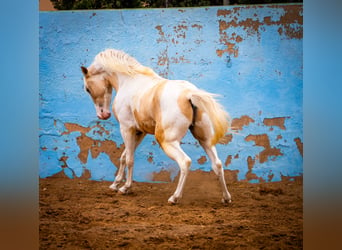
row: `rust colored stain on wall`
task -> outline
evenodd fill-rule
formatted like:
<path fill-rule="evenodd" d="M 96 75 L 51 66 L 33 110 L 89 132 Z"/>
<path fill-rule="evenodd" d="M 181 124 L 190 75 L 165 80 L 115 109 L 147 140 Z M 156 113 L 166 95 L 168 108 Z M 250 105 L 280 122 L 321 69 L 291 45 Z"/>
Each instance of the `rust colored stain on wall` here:
<path fill-rule="evenodd" d="M 252 118 L 246 115 L 244 115 L 239 118 L 237 118 L 233 119 L 231 126 L 233 130 L 242 130 L 243 128 L 243 126 L 247 126 L 252 122 L 256 122 Z"/>
<path fill-rule="evenodd" d="M 247 161 L 247 165 L 249 170 L 251 170 L 255 164 L 255 159 L 254 159 L 250 156 L 248 156 Z"/>
<path fill-rule="evenodd" d="M 151 152 L 149 152 L 149 156 L 148 156 L 147 160 L 149 163 L 153 163 L 153 153 Z"/>
<path fill-rule="evenodd" d="M 157 40 L 157 42 L 167 42 L 167 39 L 165 38 L 165 34 L 162 29 L 162 27 L 163 26 L 159 25 L 155 27 L 158 31 L 160 36 Z"/>
<path fill-rule="evenodd" d="M 248 168 L 248 172 L 246 174 L 246 179 L 249 180 L 254 180 L 252 179 L 259 180 L 261 182 L 266 182 L 262 179 L 264 178 L 259 177 L 254 173 L 252 173 L 252 170 L 255 164 L 255 159 L 254 159 L 250 156 L 248 156 L 247 161 Z"/>
<path fill-rule="evenodd" d="M 62 135 L 70 134 L 72 132 L 77 132 L 77 131 L 82 133 L 83 134 L 84 134 L 90 131 L 91 129 L 92 128 L 83 127 L 77 124 L 71 123 L 65 123 L 64 125 L 67 130 L 67 131 L 62 133 Z"/>
<path fill-rule="evenodd" d="M 303 25 L 302 6 L 294 6 L 288 5 L 290 6 L 281 6 L 283 7 L 285 11 L 285 15 L 281 16 L 279 22 L 273 22 L 276 24 L 280 24 L 283 26 L 278 29 L 279 34 L 281 35 L 284 33 L 289 38 L 303 39 L 303 32 L 302 28 L 297 28 L 293 27 L 292 23 L 298 24 L 301 26 Z M 275 9 L 278 6 L 274 6 Z"/>
<path fill-rule="evenodd" d="M 171 57 L 171 62 L 174 63 L 190 63 L 190 61 L 183 56 L 179 56 L 181 57 L 176 58 L 178 57 Z"/>
<path fill-rule="evenodd" d="M 221 57 L 222 57 L 223 53 L 227 52 L 229 55 L 233 54 L 235 56 L 233 57 L 238 57 L 238 48 L 236 47 L 236 43 L 239 43 L 243 41 L 242 37 L 238 35 L 234 32 L 232 34 L 228 34 L 226 30 L 229 28 L 229 24 L 225 21 L 221 20 L 219 22 L 219 26 L 220 42 L 226 46 L 226 49 L 220 49 L 216 50 L 217 55 Z"/>
<path fill-rule="evenodd" d="M 232 157 L 232 155 L 228 155 L 225 161 L 224 165 L 227 166 L 231 163 Z"/>
<path fill-rule="evenodd" d="M 300 152 L 301 156 L 303 156 L 303 144 L 300 138 L 298 138 L 298 137 L 293 140 L 295 141 L 299 152 Z"/>
<path fill-rule="evenodd" d="M 203 165 L 207 160 L 206 156 L 202 156 L 196 161 L 200 164 Z"/>
<path fill-rule="evenodd" d="M 67 159 L 70 157 L 66 156 L 63 156 L 61 157 L 60 157 L 59 161 L 63 162 L 62 163 L 61 167 L 63 168 L 67 168 L 68 167 L 67 163 Z"/>
<path fill-rule="evenodd" d="M 97 128 L 99 129 L 95 131 L 92 133 L 96 133 L 101 135 L 101 137 L 104 133 L 108 135 L 110 134 L 110 132 L 104 129 L 100 124 L 100 122 L 97 122 L 96 125 L 95 125 L 91 127 L 83 127 L 77 124 L 71 123 L 65 123 L 64 125 L 67 130 L 68 131 L 63 132 L 62 135 L 66 135 L 71 133 L 74 132 L 82 132 L 80 133 L 85 134 L 87 133 L 91 130 L 95 128 Z"/>
<path fill-rule="evenodd" d="M 270 126 L 277 126 L 281 129 L 285 130 L 286 128 L 284 124 L 285 123 L 285 119 L 290 117 L 277 117 L 273 118 L 264 118 L 263 123 L 265 124 L 263 125 Z"/>
<path fill-rule="evenodd" d="M 294 38 L 301 39 L 303 35 L 302 33 L 302 29 L 297 29 L 292 26 L 293 23 L 302 26 L 303 24 L 302 6 L 298 5 L 286 5 L 282 6 L 272 5 L 269 7 L 278 9 L 281 8 L 284 10 L 284 15 L 281 16 L 279 20 L 275 21 L 269 16 L 264 17 L 262 22 L 251 18 L 247 18 L 244 20 L 238 21 L 239 17 L 239 13 L 242 8 L 263 8 L 263 6 L 257 6 L 237 7 L 231 10 L 218 10 L 217 16 L 228 17 L 232 20 L 231 21 L 222 23 L 223 29 L 227 29 L 229 27 L 241 27 L 245 30 L 251 35 L 252 34 L 259 33 L 260 26 L 265 25 L 280 25 L 283 31 L 288 38 Z"/>
<path fill-rule="evenodd" d="M 259 162 L 262 163 L 266 162 L 270 156 L 279 156 L 283 155 L 280 150 L 280 149 L 273 147 L 275 148 L 271 148 L 269 138 L 267 134 L 260 134 L 258 135 L 249 135 L 244 139 L 247 141 L 254 141 L 256 146 L 261 146 L 265 148 L 264 150 L 259 153 Z"/>
<path fill-rule="evenodd" d="M 194 24 L 190 27 L 194 28 L 198 28 L 196 29 L 200 30 L 204 27 L 202 25 L 198 24 Z"/>
<path fill-rule="evenodd" d="M 158 65 L 161 66 L 168 65 L 169 63 L 168 55 L 167 53 L 167 49 L 165 49 L 165 51 L 164 49 L 158 57 Z"/>
<path fill-rule="evenodd" d="M 93 159 L 94 158 L 98 157 L 101 152 L 106 153 L 109 157 L 111 161 L 115 166 L 119 167 L 120 163 L 119 159 L 124 149 L 124 144 L 122 144 L 118 147 L 115 141 L 111 141 L 107 140 L 104 141 L 94 140 L 86 135 L 92 128 L 97 127 L 102 128 L 96 133 L 110 133 L 104 129 L 98 124 L 90 128 L 83 127 L 77 124 L 69 123 L 64 124 L 68 131 L 63 134 L 68 134 L 72 132 L 80 132 L 81 136 L 77 137 L 77 143 L 80 149 L 80 154 L 79 152 L 78 157 L 82 163 L 86 163 L 88 158 L 89 150 Z"/>
<path fill-rule="evenodd" d="M 227 47 L 224 49 L 217 49 L 216 51 L 217 55 L 221 57 L 226 51 L 230 55 L 232 54 L 238 58 L 239 50 L 236 44 L 242 42 L 245 36 L 257 35 L 260 41 L 260 33 L 261 27 L 275 25 L 279 26 L 278 31 L 279 35 L 284 35 L 288 38 L 302 39 L 303 35 L 302 26 L 303 24 L 302 7 L 297 5 L 279 6 L 274 5 L 273 8 L 282 8 L 285 14 L 281 16 L 279 20 L 272 20 L 272 16 L 265 16 L 262 21 L 251 17 L 241 20 L 240 13 L 243 9 L 256 8 L 263 8 L 263 6 L 253 6 L 239 7 L 229 10 L 223 10 L 221 9 L 217 11 L 217 16 L 230 20 L 219 20 L 219 26 L 220 42 Z M 228 29 L 238 27 L 242 27 L 246 34 L 237 34 L 234 32 L 229 35 Z M 257 18 L 257 13 L 253 15 Z"/>
<path fill-rule="evenodd" d="M 268 175 L 268 182 L 271 182 L 274 176 L 274 174 L 272 173 Z"/>
<path fill-rule="evenodd" d="M 188 26 L 185 25 L 185 22 L 182 22 L 184 23 L 177 26 L 174 26 L 173 28 L 177 38 L 181 38 L 185 39 L 186 37 L 186 31 L 188 30 Z"/>

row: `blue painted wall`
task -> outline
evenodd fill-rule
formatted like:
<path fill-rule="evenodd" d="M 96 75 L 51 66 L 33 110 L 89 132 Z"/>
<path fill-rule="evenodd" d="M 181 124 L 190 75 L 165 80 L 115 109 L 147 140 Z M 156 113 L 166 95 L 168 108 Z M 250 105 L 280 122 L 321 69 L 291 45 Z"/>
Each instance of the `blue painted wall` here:
<path fill-rule="evenodd" d="M 47 177 L 63 171 L 69 178 L 82 176 L 96 180 L 113 180 L 123 146 L 117 123 L 113 118 L 106 121 L 98 120 L 90 97 L 84 92 L 80 65 L 88 66 L 97 53 L 107 48 L 121 49 L 130 54 L 143 64 L 152 68 L 161 75 L 170 79 L 185 79 L 210 92 L 222 94 L 220 101 L 233 118 L 234 133 L 227 136 L 227 143 L 217 146 L 219 155 L 224 164 L 227 174 L 239 180 L 247 180 L 252 182 L 281 180 L 281 178 L 302 175 L 302 148 L 303 144 L 302 117 L 302 75 L 303 71 L 302 54 L 302 5 L 282 5 L 230 6 L 204 8 L 115 10 L 40 12 L 40 19 L 40 177 Z M 147 137 L 136 152 L 134 179 L 138 181 L 158 181 L 158 173 L 164 170 L 170 173 L 171 180 L 178 174 L 178 167 L 173 161 L 166 157 L 152 135 Z M 192 170 L 210 171 L 210 164 L 204 152 L 189 133 L 183 140 L 183 148 L 193 159 Z"/>

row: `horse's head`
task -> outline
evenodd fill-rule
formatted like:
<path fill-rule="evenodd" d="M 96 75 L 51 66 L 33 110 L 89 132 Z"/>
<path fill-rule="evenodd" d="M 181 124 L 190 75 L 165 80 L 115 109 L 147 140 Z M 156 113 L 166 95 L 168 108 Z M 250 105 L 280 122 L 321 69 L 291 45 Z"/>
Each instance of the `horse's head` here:
<path fill-rule="evenodd" d="M 111 115 L 110 110 L 110 106 L 112 94 L 112 87 L 109 81 L 106 76 L 106 73 L 102 70 L 91 66 L 88 68 L 82 66 L 81 69 L 83 73 L 84 77 L 84 86 L 85 90 L 89 93 L 95 105 L 96 113 L 99 119 L 107 120 Z"/>

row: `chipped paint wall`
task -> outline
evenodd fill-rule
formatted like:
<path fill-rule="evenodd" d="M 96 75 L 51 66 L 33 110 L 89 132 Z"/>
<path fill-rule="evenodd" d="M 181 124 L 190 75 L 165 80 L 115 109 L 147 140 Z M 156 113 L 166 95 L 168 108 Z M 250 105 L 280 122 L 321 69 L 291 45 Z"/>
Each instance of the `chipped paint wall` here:
<path fill-rule="evenodd" d="M 220 101 L 232 116 L 235 132 L 226 136 L 224 144 L 216 146 L 228 176 L 237 180 L 260 181 L 275 181 L 303 174 L 302 91 L 302 81 L 303 65 L 302 61 L 303 11 L 302 4 L 281 5 L 227 6 L 223 7 L 171 9 L 106 10 L 96 11 L 40 12 L 40 177 L 46 177 L 62 172 L 71 177 L 84 177 L 96 180 L 113 180 L 119 161 L 119 157 L 124 147 L 116 121 L 112 119 L 105 121 L 98 120 L 91 100 L 84 91 L 80 66 L 90 64 L 97 53 L 106 48 L 122 49 L 136 58 L 143 64 L 152 68 L 161 75 L 170 79 L 185 79 L 210 92 L 222 94 Z M 148 136 L 136 152 L 134 179 L 138 181 L 171 181 L 178 173 L 178 166 L 163 153 L 153 136 Z M 193 159 L 192 170 L 211 171 L 207 156 L 189 133 L 183 140 L 182 147 Z"/>

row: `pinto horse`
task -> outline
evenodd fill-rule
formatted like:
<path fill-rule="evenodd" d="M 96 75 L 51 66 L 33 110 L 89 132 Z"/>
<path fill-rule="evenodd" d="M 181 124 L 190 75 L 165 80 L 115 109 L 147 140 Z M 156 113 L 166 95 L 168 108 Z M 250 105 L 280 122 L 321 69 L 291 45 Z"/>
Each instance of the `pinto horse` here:
<path fill-rule="evenodd" d="M 168 157 L 177 162 L 180 169 L 180 175 L 176 190 L 168 200 L 171 205 L 177 203 L 182 196 L 183 190 L 192 160 L 180 147 L 180 142 L 189 129 L 193 135 L 199 142 L 211 160 L 212 168 L 218 177 L 223 193 L 222 203 L 231 203 L 231 196 L 226 186 L 222 164 L 217 154 L 215 146 L 227 131 L 230 125 L 229 115 L 215 99 L 215 95 L 199 89 L 189 82 L 181 80 L 168 80 L 155 73 L 151 68 L 143 66 L 134 58 L 122 51 L 112 49 L 108 49 L 97 54 L 91 65 L 87 68 L 82 66 L 81 69 L 83 73 L 85 90 L 89 93 L 95 105 L 96 112 L 99 119 L 107 119 L 111 116 L 110 107 L 113 87 L 116 92 L 112 107 L 113 113 L 120 125 L 120 130 L 125 146 L 120 159 L 120 166 L 116 177 L 110 188 L 124 194 L 128 192 L 132 185 L 132 178 L 135 150 L 147 134 L 153 134 L 161 147 Z M 125 184 L 118 188 L 123 179 L 126 166 L 128 171 Z"/>

